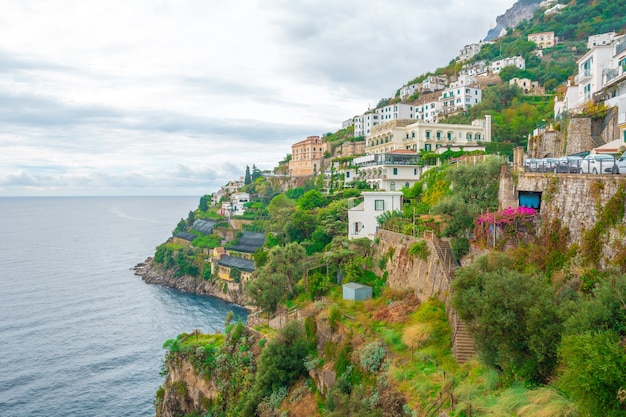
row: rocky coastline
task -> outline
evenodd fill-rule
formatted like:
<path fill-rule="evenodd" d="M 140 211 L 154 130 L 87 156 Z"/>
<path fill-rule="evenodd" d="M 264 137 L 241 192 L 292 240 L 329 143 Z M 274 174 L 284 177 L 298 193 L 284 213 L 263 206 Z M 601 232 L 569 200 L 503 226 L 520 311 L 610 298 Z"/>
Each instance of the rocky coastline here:
<path fill-rule="evenodd" d="M 150 284 L 160 285 L 181 291 L 203 295 L 208 295 L 240 306 L 249 310 L 253 310 L 251 306 L 246 304 L 246 298 L 241 288 L 238 290 L 228 290 L 224 291 L 224 288 L 218 280 L 213 280 L 209 281 L 199 278 L 186 275 L 180 277 L 175 275 L 175 270 L 166 270 L 154 263 L 153 258 L 149 257 L 145 261 L 138 264 L 132 268 L 135 275 L 140 276 L 145 283 Z"/>

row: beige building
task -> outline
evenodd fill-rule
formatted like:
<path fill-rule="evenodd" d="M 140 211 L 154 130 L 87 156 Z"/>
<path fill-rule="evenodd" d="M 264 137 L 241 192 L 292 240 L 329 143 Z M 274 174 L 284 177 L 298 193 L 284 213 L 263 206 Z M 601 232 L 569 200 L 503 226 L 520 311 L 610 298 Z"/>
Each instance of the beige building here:
<path fill-rule="evenodd" d="M 324 154 L 326 150 L 326 145 L 319 136 L 310 136 L 303 140 L 292 145 L 292 158 L 289 164 L 290 175 L 298 177 L 303 176 L 310 176 L 321 171 L 324 159 Z"/>
<path fill-rule="evenodd" d="M 537 46 L 537 49 L 541 49 L 554 47 L 557 43 L 557 39 L 554 34 L 554 32 L 542 32 L 540 33 L 534 33 L 528 35 L 528 41 L 534 42 Z"/>
<path fill-rule="evenodd" d="M 491 116 L 486 114 L 485 119 L 476 120 L 470 125 L 435 123 L 428 123 L 420 121 L 406 120 L 396 120 L 373 127 L 371 134 L 366 137 L 366 154 L 386 153 L 401 149 L 406 149 L 418 152 L 425 151 L 434 151 L 440 147 L 457 146 L 474 146 L 479 142 L 491 142 Z"/>
<path fill-rule="evenodd" d="M 537 81 L 532 81 L 527 78 L 513 78 L 509 81 L 509 85 L 516 85 L 526 94 L 533 94 L 540 95 L 545 93 L 544 89 L 541 87 Z"/>

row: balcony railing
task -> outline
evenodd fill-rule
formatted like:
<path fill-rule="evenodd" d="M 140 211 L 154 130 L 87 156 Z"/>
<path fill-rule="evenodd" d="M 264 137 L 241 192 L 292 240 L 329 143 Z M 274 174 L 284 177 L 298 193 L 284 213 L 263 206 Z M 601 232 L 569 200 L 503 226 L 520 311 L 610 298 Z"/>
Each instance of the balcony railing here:
<path fill-rule="evenodd" d="M 584 80 L 590 77 L 591 77 L 591 71 L 586 71 L 582 73 L 575 76 L 575 83 L 578 84 L 579 84 Z"/>
<path fill-rule="evenodd" d="M 616 51 L 615 55 L 619 54 L 620 53 L 626 49 L 626 41 L 624 41 L 616 45 Z"/>

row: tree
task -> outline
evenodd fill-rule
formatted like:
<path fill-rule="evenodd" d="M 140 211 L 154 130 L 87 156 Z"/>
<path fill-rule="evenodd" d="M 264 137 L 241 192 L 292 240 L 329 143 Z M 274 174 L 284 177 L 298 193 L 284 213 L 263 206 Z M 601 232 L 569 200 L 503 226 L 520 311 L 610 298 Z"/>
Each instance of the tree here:
<path fill-rule="evenodd" d="M 254 181 L 259 178 L 262 177 L 262 173 L 253 163 L 253 166 L 251 176 L 251 180 Z"/>
<path fill-rule="evenodd" d="M 195 213 L 194 211 L 190 211 L 188 215 L 187 222 L 188 225 L 191 226 L 192 226 L 195 220 Z"/>
<path fill-rule="evenodd" d="M 263 268 L 259 271 L 259 275 L 272 274 L 280 274 L 284 276 L 286 280 L 286 285 L 290 295 L 295 294 L 294 288 L 295 284 L 302 276 L 304 272 L 304 262 L 306 258 L 306 253 L 304 248 L 299 243 L 293 242 L 282 247 L 278 246 L 273 247 L 268 253 L 267 261 Z"/>
<path fill-rule="evenodd" d="M 550 376 L 557 362 L 557 349 L 559 345 L 563 326 L 555 304 L 551 286 L 540 277 L 532 276 L 500 266 L 512 262 L 503 255 L 494 255 L 490 257 L 484 257 L 471 266 L 457 270 L 456 277 L 453 283 L 453 302 L 461 317 L 467 321 L 471 328 L 481 355 L 488 364 L 502 370 L 506 378 L 525 382 L 538 383 L 545 382 Z"/>
<path fill-rule="evenodd" d="M 271 273 L 262 273 L 256 274 L 247 283 L 245 288 L 248 295 L 256 306 L 267 312 L 275 313 L 280 302 L 284 299 L 285 293 L 284 289 L 286 284 L 286 275 L 279 273 Z"/>
<path fill-rule="evenodd" d="M 286 241 L 291 242 L 301 242 L 311 236 L 316 227 L 315 216 L 307 211 L 300 209 L 296 209 L 291 218 L 285 225 L 284 230 Z"/>
<path fill-rule="evenodd" d="M 324 197 L 319 190 L 310 190 L 305 193 L 296 201 L 299 207 L 304 210 L 310 210 L 321 207 L 325 205 L 326 201 Z"/>
<path fill-rule="evenodd" d="M 252 182 L 251 173 L 250 175 L 250 170 L 249 166 L 246 166 L 245 176 L 244 181 L 244 185 L 247 185 L 251 183 Z"/>
<path fill-rule="evenodd" d="M 204 211 L 208 210 L 209 206 L 209 204 L 208 204 L 210 196 L 208 195 L 203 195 L 200 199 L 198 209 L 199 207 L 199 210 L 204 212 Z"/>
<path fill-rule="evenodd" d="M 301 321 L 293 320 L 285 325 L 274 339 L 270 341 L 260 354 L 257 364 L 257 370 L 252 387 L 247 397 L 243 412 L 243 416 L 254 416 L 258 405 L 263 398 L 283 387 L 287 387 L 299 377 L 306 374 L 306 369 L 304 365 L 304 359 L 309 353 L 312 347 L 306 337 L 304 326 Z"/>
<path fill-rule="evenodd" d="M 558 383 L 563 390 L 571 395 L 581 409 L 594 416 L 623 416 L 626 411 L 626 405 L 619 402 L 618 395 L 621 389 L 626 388 L 626 354 L 618 333 L 611 331 L 604 331 L 594 332 L 590 331 L 581 334 L 571 335 L 564 337 L 560 352 L 564 368 Z"/>

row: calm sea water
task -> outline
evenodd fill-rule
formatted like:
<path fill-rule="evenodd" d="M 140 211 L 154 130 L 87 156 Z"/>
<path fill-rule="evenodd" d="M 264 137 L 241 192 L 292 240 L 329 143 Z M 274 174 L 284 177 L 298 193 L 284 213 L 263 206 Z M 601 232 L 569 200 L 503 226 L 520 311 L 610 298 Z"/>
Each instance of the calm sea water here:
<path fill-rule="evenodd" d="M 154 248 L 169 236 L 179 219 L 198 206 L 198 197 L 94 197 L 90 198 L 0 198 L 0 416 L 154 416 L 153 398 L 156 390 L 163 380 L 159 373 L 164 354 L 163 341 L 197 328 L 205 332 L 222 331 L 226 313 L 230 310 L 245 318 L 245 310 L 213 298 L 188 294 L 144 283 L 130 268 L 154 253 Z"/>

